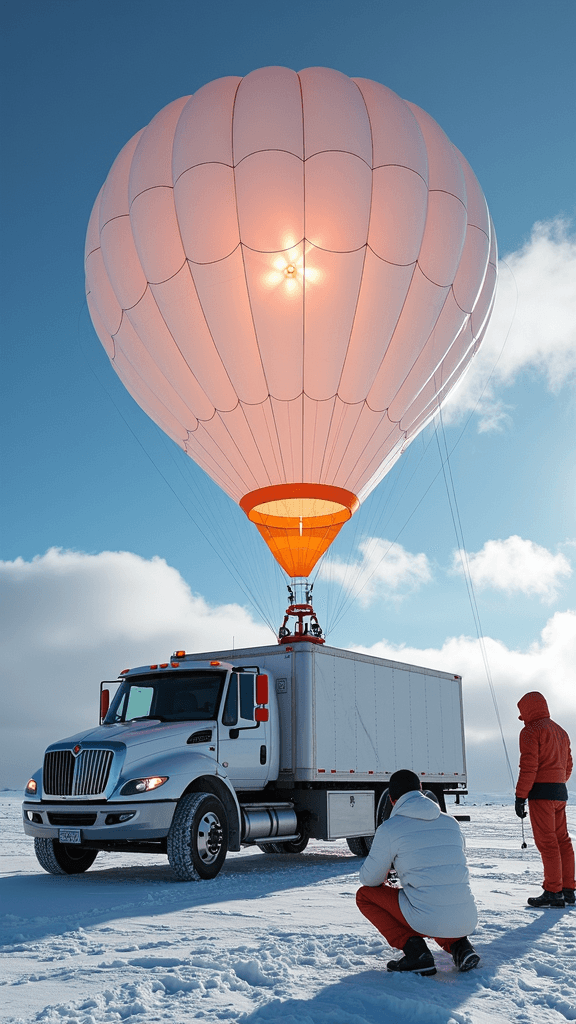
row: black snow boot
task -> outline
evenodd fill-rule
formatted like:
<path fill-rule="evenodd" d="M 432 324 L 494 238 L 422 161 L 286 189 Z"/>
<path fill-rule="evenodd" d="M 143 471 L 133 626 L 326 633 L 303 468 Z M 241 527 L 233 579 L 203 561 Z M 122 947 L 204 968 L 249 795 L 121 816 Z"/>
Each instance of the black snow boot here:
<path fill-rule="evenodd" d="M 459 972 L 466 972 L 478 966 L 480 958 L 467 938 L 465 937 L 459 939 L 449 948 L 455 965 Z"/>
<path fill-rule="evenodd" d="M 565 907 L 565 899 L 563 890 L 556 892 L 545 890 L 540 897 L 529 898 L 527 902 L 531 907 L 540 908 L 552 908 L 559 909 Z"/>
<path fill-rule="evenodd" d="M 563 888 L 563 892 L 564 900 L 566 905 L 572 905 L 576 904 L 575 889 Z"/>
<path fill-rule="evenodd" d="M 411 936 L 408 940 L 403 948 L 404 955 L 401 959 L 389 961 L 387 965 L 387 970 L 394 972 L 410 972 L 425 976 L 433 975 L 437 973 L 434 958 L 421 936 Z"/>

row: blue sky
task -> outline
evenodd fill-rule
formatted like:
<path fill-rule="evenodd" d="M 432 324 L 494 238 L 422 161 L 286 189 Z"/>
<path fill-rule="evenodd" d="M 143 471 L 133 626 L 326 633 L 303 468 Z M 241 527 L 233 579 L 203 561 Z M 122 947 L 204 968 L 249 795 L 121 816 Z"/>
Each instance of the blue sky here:
<path fill-rule="evenodd" d="M 501 752 L 466 588 L 453 563 L 457 543 L 438 448 L 447 443 L 456 499 L 495 682 L 516 759 L 514 703 L 526 688 L 545 689 L 556 717 L 569 715 L 576 660 L 575 432 L 576 308 L 574 55 L 576 9 L 571 1 L 546 3 L 390 2 L 293 1 L 288 4 L 110 0 L 24 0 L 3 9 L 2 114 L 2 487 L 1 554 L 8 627 L 3 664 L 24 675 L 23 685 L 32 702 L 41 686 L 82 691 L 81 715 L 91 714 L 92 693 L 100 676 L 143 661 L 149 645 L 203 647 L 269 641 L 257 608 L 278 626 L 286 597 L 282 577 L 242 514 L 140 412 L 117 380 L 91 326 L 84 300 L 83 244 L 91 206 L 117 152 L 163 105 L 215 78 L 278 63 L 294 69 L 322 65 L 382 82 L 431 113 L 470 162 L 488 199 L 503 257 L 500 303 L 479 359 L 444 418 L 444 430 L 423 433 L 339 538 L 316 583 L 318 613 L 331 642 L 463 672 L 476 789 L 489 789 L 487 767 Z M 36 747 L 62 733 L 57 717 L 23 715 L 16 701 L 9 716 L 11 730 L 32 729 Z M 35 767 L 18 755 L 5 785 Z M 31 653 L 28 669 L 18 668 L 23 643 Z M 354 565 L 363 590 L 348 592 Z M 131 553 L 105 561 L 106 551 Z M 140 594 L 151 595 L 145 614 Z M 120 579 L 124 606 L 116 605 Z"/>

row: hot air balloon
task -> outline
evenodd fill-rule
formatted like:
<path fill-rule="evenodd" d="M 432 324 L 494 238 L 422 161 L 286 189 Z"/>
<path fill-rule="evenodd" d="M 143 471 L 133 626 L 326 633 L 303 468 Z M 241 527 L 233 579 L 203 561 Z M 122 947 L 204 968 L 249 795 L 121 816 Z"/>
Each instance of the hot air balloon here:
<path fill-rule="evenodd" d="M 121 150 L 96 200 L 89 223 L 86 245 L 87 300 L 94 326 L 118 376 L 141 407 L 244 510 L 290 578 L 306 578 L 346 522 L 435 413 L 463 373 L 482 340 L 493 305 L 497 272 L 496 239 L 484 196 L 470 166 L 430 116 L 383 85 L 321 67 L 298 72 L 270 66 L 239 77 L 221 78 L 168 105 Z"/>

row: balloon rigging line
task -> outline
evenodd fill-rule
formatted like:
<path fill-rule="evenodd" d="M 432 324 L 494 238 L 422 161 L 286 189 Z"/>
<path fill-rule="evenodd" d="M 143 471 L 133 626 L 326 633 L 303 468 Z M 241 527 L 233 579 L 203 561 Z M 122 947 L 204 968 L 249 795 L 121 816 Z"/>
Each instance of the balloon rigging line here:
<path fill-rule="evenodd" d="M 482 388 L 473 408 L 470 413 L 455 443 L 448 453 L 448 456 L 452 454 L 460 442 L 473 416 L 476 412 L 488 387 L 502 356 L 515 320 L 517 312 L 519 294 L 516 279 L 512 269 L 505 259 L 501 258 L 498 262 L 505 266 L 510 273 L 515 287 L 515 299 L 512 314 L 500 351 Z M 336 627 L 351 602 L 356 599 L 365 588 L 404 530 L 440 474 L 443 470 L 443 465 L 437 472 L 426 490 L 408 518 L 361 587 L 356 593 L 349 593 L 348 599 L 344 604 L 338 617 L 330 627 L 330 632 Z M 431 437 L 424 450 L 415 471 L 420 463 L 431 442 Z M 361 573 L 361 568 L 359 568 L 357 579 Z M 398 507 L 398 501 L 393 512 Z"/>
<path fill-rule="evenodd" d="M 383 488 L 384 481 L 368 496 L 369 509 L 364 505 L 362 511 L 366 510 L 365 517 L 361 513 L 354 518 L 353 531 L 350 535 L 349 546 L 350 560 L 359 543 L 359 536 L 362 532 L 368 538 L 367 549 L 364 553 L 364 561 L 368 560 L 371 554 L 376 548 L 379 538 L 374 536 L 377 524 L 381 524 L 386 511 L 399 487 L 402 477 L 408 470 L 411 453 L 408 457 L 402 458 L 398 471 L 391 482 L 390 477 L 385 477 L 387 488 Z M 340 582 L 334 603 L 335 607 L 327 616 L 328 627 L 327 633 L 332 631 L 332 623 L 335 619 L 339 620 L 341 608 L 346 605 L 347 596 L 354 593 L 356 586 L 364 571 L 363 564 L 349 560 L 344 566 L 344 575 Z M 331 586 L 335 585 L 334 577 L 331 571 L 333 565 L 326 551 L 318 563 L 315 578 L 321 573 L 325 574 L 324 566 L 328 565 L 328 573 L 325 577 Z M 427 444 L 408 482 L 387 521 L 389 521 L 416 472 L 426 452 Z"/>
<path fill-rule="evenodd" d="M 435 433 L 444 481 L 462 569 L 484 667 L 491 695 L 505 755 L 505 758 L 513 789 L 514 787 L 514 777 L 503 730 L 499 708 L 491 670 L 475 592 L 468 553 L 465 542 L 461 518 L 457 499 L 441 409 L 439 409 L 439 422 L 442 434 L 442 448 L 437 425 L 435 429 Z"/>
<path fill-rule="evenodd" d="M 442 470 L 438 470 L 434 477 L 392 541 L 390 541 L 388 547 L 356 594 L 350 594 L 338 618 L 333 624 L 332 629 L 336 627 L 341 620 L 344 614 L 353 600 L 356 600 L 368 584 L 381 564 L 386 558 L 413 517 L 419 507 L 422 503 Z"/>
<path fill-rule="evenodd" d="M 388 547 L 365 580 L 361 587 L 356 592 L 352 592 L 353 580 L 347 596 L 335 620 L 330 627 L 330 632 L 337 626 L 353 601 L 357 599 L 373 577 L 379 567 L 385 560 L 432 487 L 440 472 L 439 469 L 432 480 L 392 541 L 390 541 Z M 396 504 L 389 515 L 387 522 L 389 523 L 392 518 L 417 471 L 432 441 L 432 435 L 425 447 L 415 468 Z M 363 571 L 362 563 L 354 567 L 356 581 L 362 577 Z M 379 538 L 371 538 L 375 542 Z"/>
<path fill-rule="evenodd" d="M 232 551 L 244 551 L 247 543 L 251 549 L 251 556 L 249 561 L 252 571 L 258 570 L 257 574 L 260 578 L 260 582 L 256 584 L 260 593 L 269 587 L 269 580 L 264 575 L 268 569 L 268 559 L 264 560 L 265 548 L 259 543 L 260 537 L 251 529 L 241 531 L 240 526 L 242 521 L 238 515 L 233 513 L 237 510 L 233 503 L 226 502 L 225 506 L 228 523 L 237 535 L 237 546 L 232 545 Z M 208 529 L 213 529 L 213 522 L 206 520 L 205 512 L 195 499 L 195 490 L 197 489 L 196 466 L 180 449 L 175 450 L 169 447 L 163 432 L 159 431 L 159 436 L 169 453 L 193 499 L 197 512 L 203 518 Z M 207 502 L 216 506 L 211 490 L 210 483 L 202 478 L 202 482 L 206 485 L 204 491 Z M 189 480 L 184 479 L 183 467 L 185 467 Z M 277 575 L 281 572 L 275 561 L 272 566 L 277 568 Z M 267 623 L 274 632 L 273 626 L 267 618 Z M 182 457 L 177 461 L 176 454 Z M 267 604 L 273 604 L 271 598 Z"/>
<path fill-rule="evenodd" d="M 94 376 L 107 395 L 122 420 L 143 452 L 164 481 L 178 502 L 222 563 L 235 579 L 240 588 L 265 623 L 275 635 L 276 631 L 264 611 L 244 584 L 240 575 L 235 568 L 226 561 L 196 520 L 162 471 L 158 466 L 124 415 L 111 392 L 95 371 L 87 357 L 82 345 L 80 345 L 89 367 Z"/>

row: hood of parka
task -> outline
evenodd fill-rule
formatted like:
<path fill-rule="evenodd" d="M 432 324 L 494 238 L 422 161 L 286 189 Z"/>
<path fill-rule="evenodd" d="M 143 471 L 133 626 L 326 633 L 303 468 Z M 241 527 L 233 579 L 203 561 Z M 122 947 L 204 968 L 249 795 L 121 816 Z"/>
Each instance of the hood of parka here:
<path fill-rule="evenodd" d="M 436 802 L 427 797 L 420 791 L 409 791 L 401 796 L 396 802 L 392 810 L 390 817 L 397 815 L 401 815 L 422 820 L 435 820 L 441 813 L 440 808 Z"/>
<path fill-rule="evenodd" d="M 524 695 L 517 704 L 520 712 L 519 719 L 523 721 L 527 724 L 540 719 L 550 718 L 547 702 L 543 695 L 537 691 L 533 691 Z"/>

